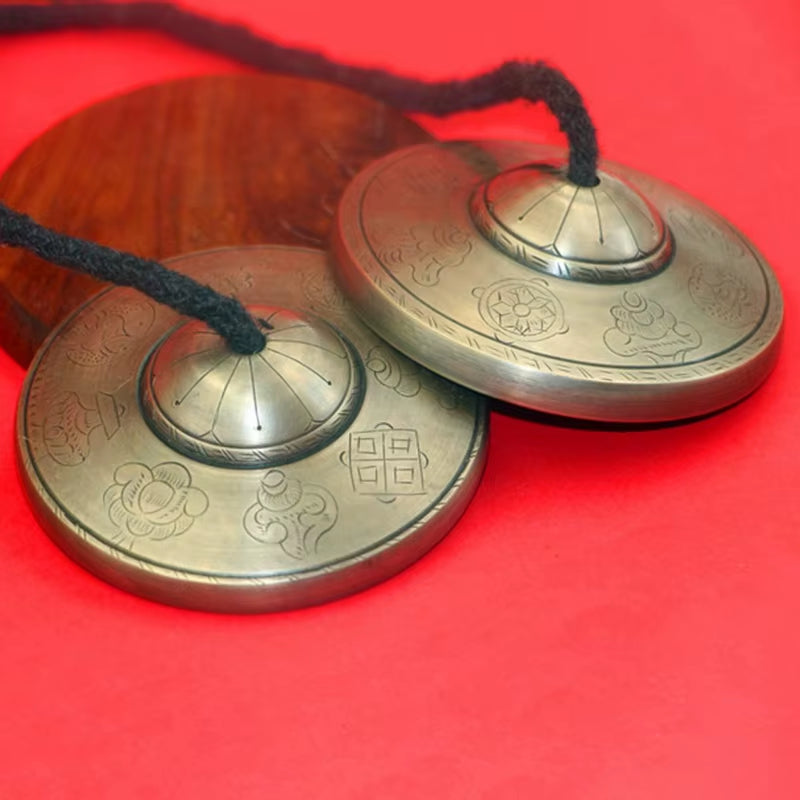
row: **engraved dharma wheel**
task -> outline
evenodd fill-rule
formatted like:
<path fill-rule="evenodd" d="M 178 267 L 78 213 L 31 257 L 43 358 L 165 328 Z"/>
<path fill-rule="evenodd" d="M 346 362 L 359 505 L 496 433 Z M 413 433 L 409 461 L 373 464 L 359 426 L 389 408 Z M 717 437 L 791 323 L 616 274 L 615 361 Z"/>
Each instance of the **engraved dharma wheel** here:
<path fill-rule="evenodd" d="M 439 541 L 458 519 L 477 487 L 485 458 L 486 417 L 483 399 L 425 370 L 390 348 L 359 321 L 333 283 L 321 252 L 277 246 L 215 250 L 174 259 L 169 265 L 225 292 L 234 290 L 264 328 L 267 346 L 253 356 L 236 355 L 215 332 L 129 289 L 112 288 L 91 299 L 55 330 L 35 359 L 23 391 L 18 414 L 18 448 L 26 486 L 44 528 L 67 553 L 103 579 L 151 599 L 192 608 L 237 612 L 278 610 L 319 603 L 365 588 L 402 570 Z"/>
<path fill-rule="evenodd" d="M 333 247 L 339 282 L 365 321 L 392 345 L 432 370 L 467 387 L 516 404 L 556 414 L 606 421 L 649 422 L 698 416 L 732 404 L 757 388 L 773 367 L 777 355 L 783 316 L 781 293 L 770 267 L 747 239 L 703 204 L 673 187 L 618 164 L 603 164 L 597 186 L 577 187 L 565 177 L 565 153 L 558 148 L 528 144 L 488 142 L 422 145 L 406 148 L 373 162 L 346 188 L 338 210 Z"/>

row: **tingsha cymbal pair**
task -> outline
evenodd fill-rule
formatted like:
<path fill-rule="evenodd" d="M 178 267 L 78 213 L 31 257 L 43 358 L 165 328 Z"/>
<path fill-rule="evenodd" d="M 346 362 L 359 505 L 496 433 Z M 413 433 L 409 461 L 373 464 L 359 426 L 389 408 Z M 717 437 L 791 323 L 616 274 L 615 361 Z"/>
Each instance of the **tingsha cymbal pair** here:
<path fill-rule="evenodd" d="M 26 483 L 44 526 L 64 549 L 103 578 L 148 597 L 189 607 L 231 611 L 277 610 L 330 600 L 390 576 L 420 556 L 452 527 L 477 486 L 485 455 L 486 413 L 482 398 L 432 373 L 486 394 L 548 412 L 609 421 L 657 421 L 699 415 L 734 403 L 757 387 L 775 361 L 783 313 L 779 289 L 768 266 L 741 234 L 696 201 L 663 183 L 610 163 L 598 171 L 593 127 L 576 92 L 561 75 L 538 64 L 499 71 L 549 103 L 568 136 L 570 152 L 510 142 L 425 145 L 396 152 L 371 165 L 350 183 L 339 206 L 333 245 L 334 270 L 352 309 L 326 271 L 322 253 L 274 247 L 223 250 L 179 258 L 173 265 L 201 282 L 235 291 L 250 313 L 251 344 L 242 345 L 126 289 L 111 289 L 83 306 L 45 343 L 30 372 L 20 405 L 18 445 Z M 381 336 L 381 340 L 358 321 L 356 312 Z"/>

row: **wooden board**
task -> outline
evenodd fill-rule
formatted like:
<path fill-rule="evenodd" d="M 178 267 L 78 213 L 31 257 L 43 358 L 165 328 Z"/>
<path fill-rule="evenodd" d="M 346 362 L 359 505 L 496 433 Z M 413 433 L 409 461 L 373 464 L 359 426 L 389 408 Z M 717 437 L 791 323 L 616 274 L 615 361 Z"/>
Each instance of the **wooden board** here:
<path fill-rule="evenodd" d="M 352 175 L 372 159 L 394 149 L 431 139 L 420 127 L 381 103 L 333 85 L 274 75 L 227 75 L 183 79 L 145 88 L 95 104 L 57 124 L 29 146 L 0 178 L 0 200 L 51 228 L 158 260 L 182 253 L 224 245 L 278 243 L 324 247 L 338 196 Z M 27 366 L 43 338 L 62 318 L 101 286 L 95 280 L 51 265 L 23 251 L 4 247 L 0 252 L 0 345 L 20 363 Z"/>

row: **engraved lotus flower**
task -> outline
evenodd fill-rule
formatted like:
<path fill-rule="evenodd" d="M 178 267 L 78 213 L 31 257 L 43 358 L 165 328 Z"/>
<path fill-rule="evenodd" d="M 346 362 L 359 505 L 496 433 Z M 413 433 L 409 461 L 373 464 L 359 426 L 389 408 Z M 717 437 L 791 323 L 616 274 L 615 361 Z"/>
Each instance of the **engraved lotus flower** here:
<path fill-rule="evenodd" d="M 166 462 L 150 468 L 140 463 L 128 463 L 118 468 L 114 475 L 114 483 L 104 493 L 104 503 L 111 521 L 123 531 L 137 538 L 149 538 L 153 540 L 161 540 L 184 533 L 193 523 L 194 519 L 204 513 L 208 505 L 208 499 L 204 492 L 191 486 L 191 475 L 180 463 Z"/>
<path fill-rule="evenodd" d="M 759 308 L 755 301 L 754 294 L 746 282 L 738 275 L 722 266 L 714 264 L 699 264 L 693 271 L 689 284 L 689 290 L 693 300 L 707 316 L 728 327 L 736 327 L 754 322 L 758 318 Z"/>

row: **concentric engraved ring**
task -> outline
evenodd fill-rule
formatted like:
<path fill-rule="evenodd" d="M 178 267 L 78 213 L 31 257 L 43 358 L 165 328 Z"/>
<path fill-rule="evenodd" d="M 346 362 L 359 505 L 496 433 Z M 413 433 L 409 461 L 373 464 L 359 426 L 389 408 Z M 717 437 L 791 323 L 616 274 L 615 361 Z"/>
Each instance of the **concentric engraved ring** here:
<path fill-rule="evenodd" d="M 168 444 L 183 454 L 217 465 L 254 468 L 287 463 L 303 457 L 325 446 L 347 429 L 360 407 L 364 392 L 363 365 L 350 344 L 334 327 L 314 316 L 270 307 L 253 307 L 251 313 L 263 322 L 268 342 L 263 350 L 249 357 L 231 352 L 221 337 L 199 321 L 189 321 L 170 333 L 149 358 L 140 382 L 140 396 L 144 414 L 154 431 Z"/>
<path fill-rule="evenodd" d="M 672 254 L 672 240 L 658 212 L 647 199 L 627 182 L 607 171 L 599 172 L 599 183 L 592 187 L 576 186 L 567 179 L 563 169 L 548 163 L 535 163 L 504 171 L 479 186 L 469 199 L 473 223 L 495 247 L 526 266 L 572 280 L 605 283 L 635 280 L 655 274 L 667 265 Z"/>

